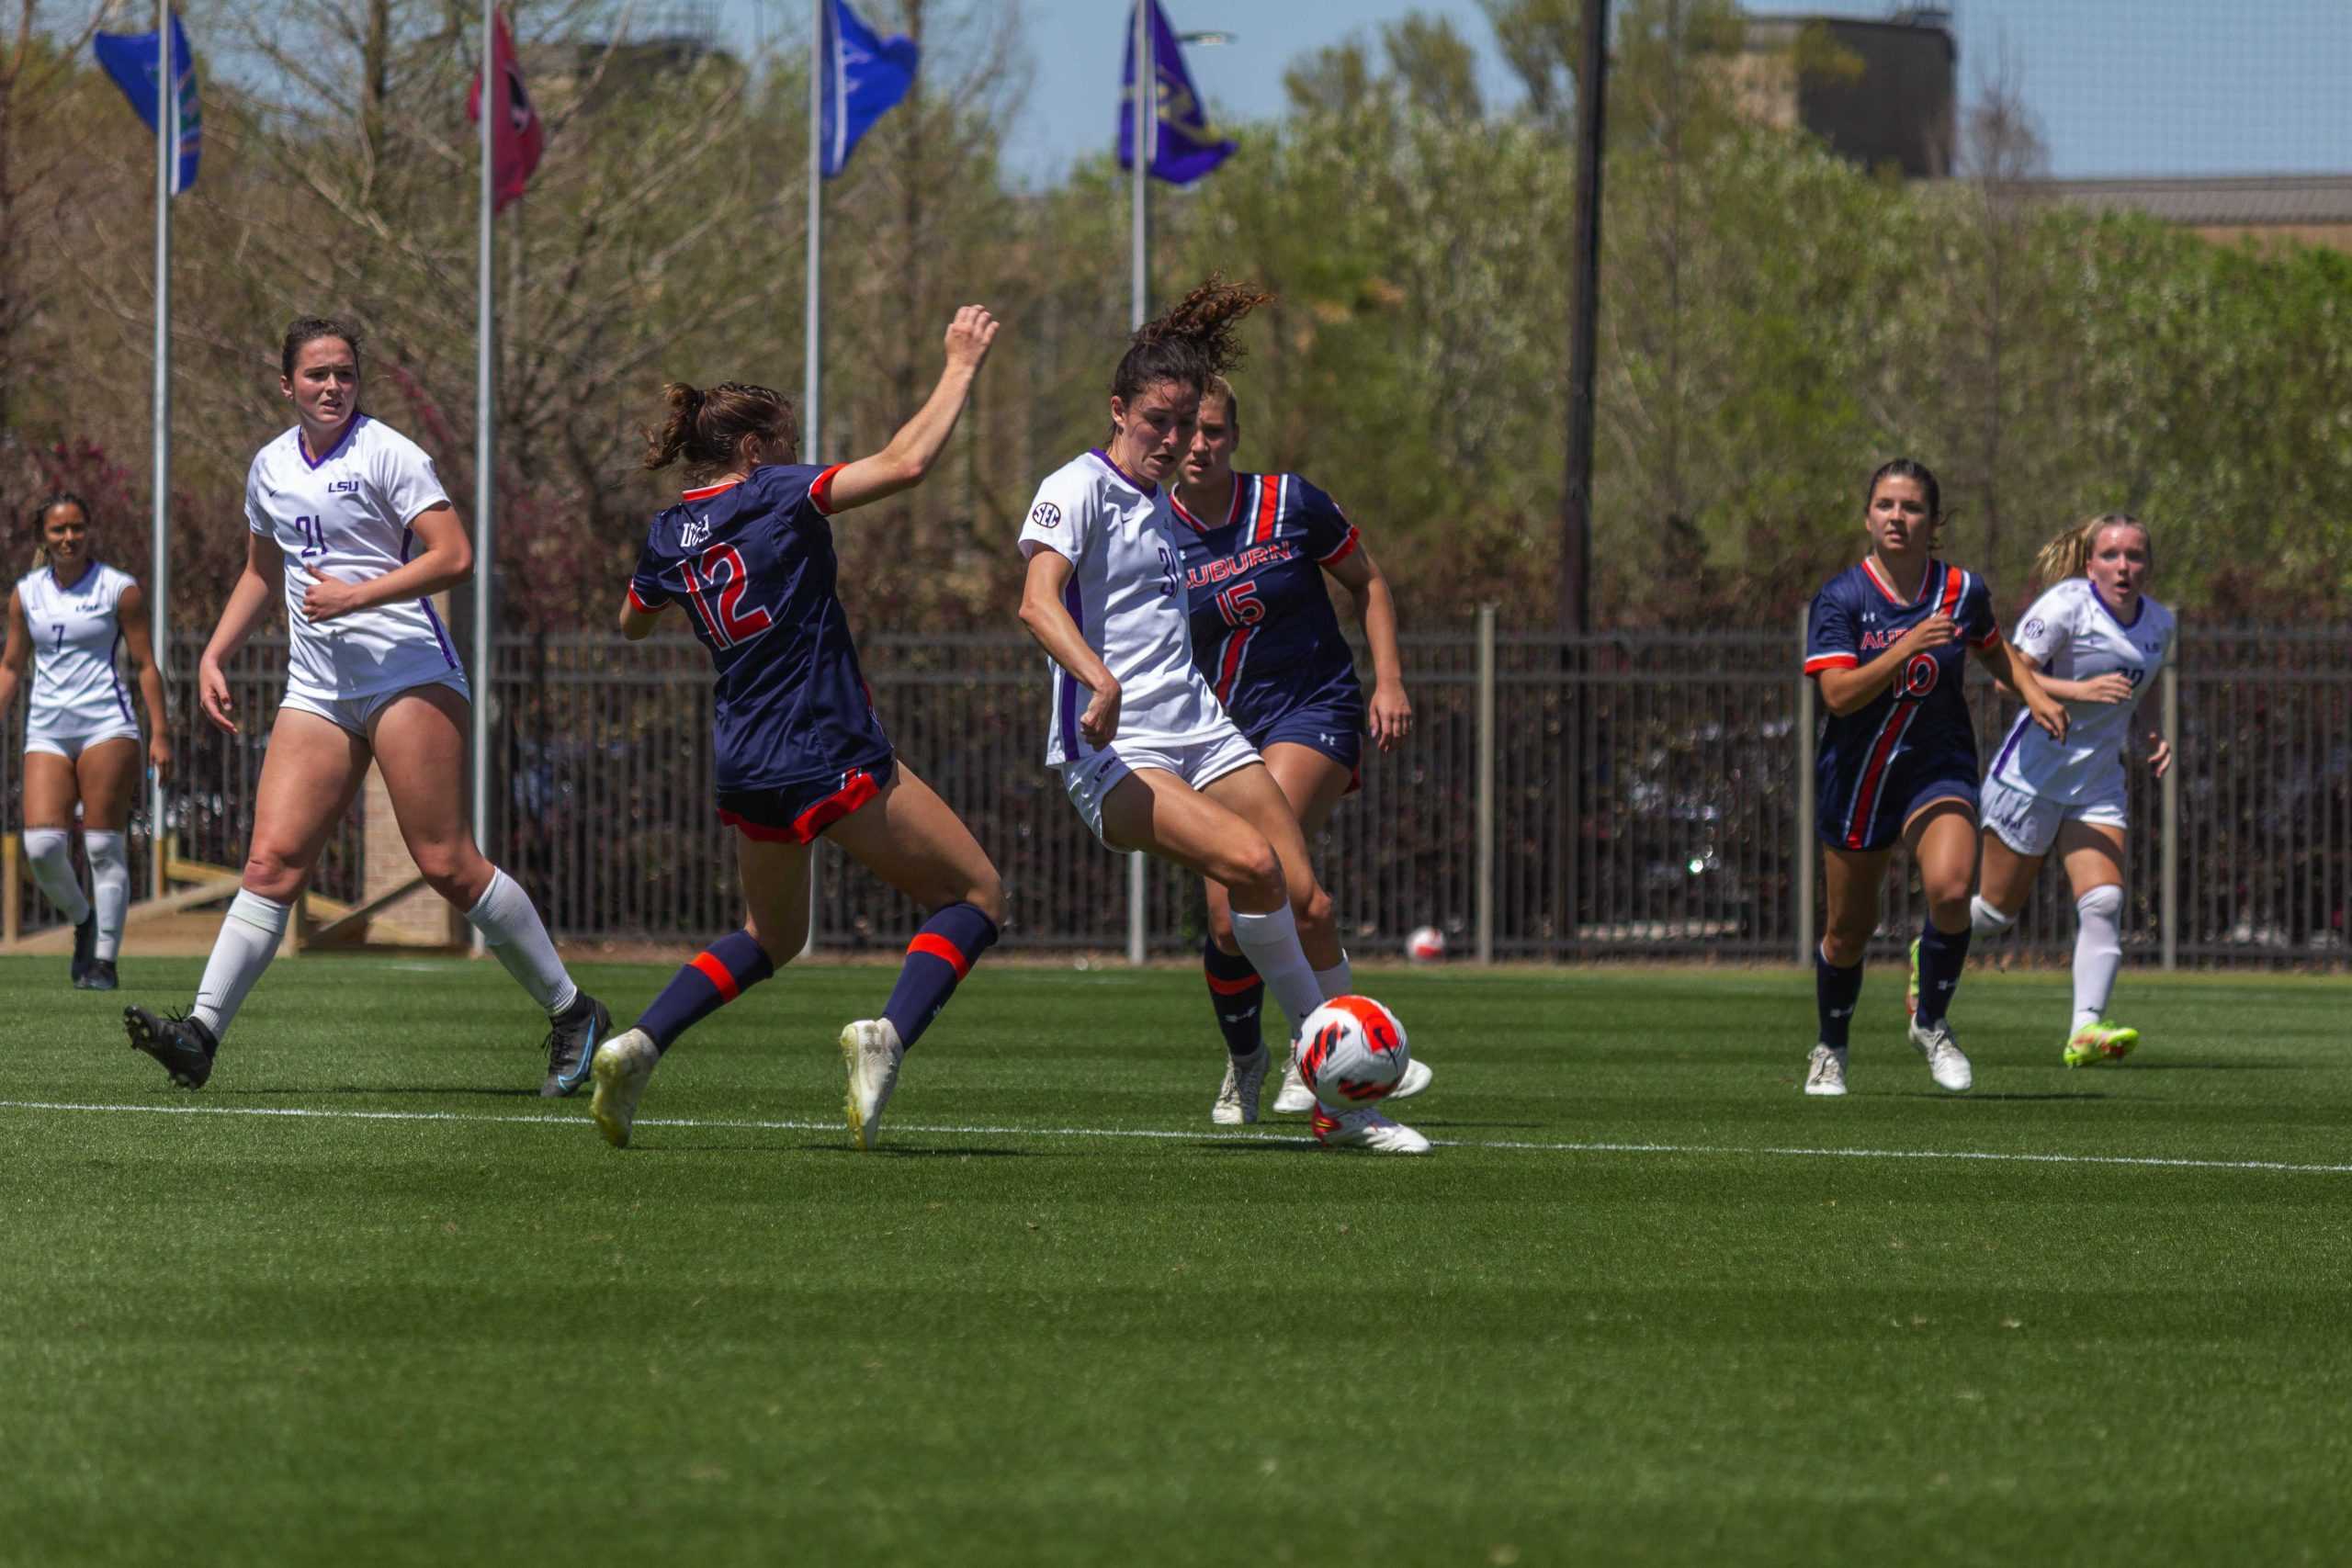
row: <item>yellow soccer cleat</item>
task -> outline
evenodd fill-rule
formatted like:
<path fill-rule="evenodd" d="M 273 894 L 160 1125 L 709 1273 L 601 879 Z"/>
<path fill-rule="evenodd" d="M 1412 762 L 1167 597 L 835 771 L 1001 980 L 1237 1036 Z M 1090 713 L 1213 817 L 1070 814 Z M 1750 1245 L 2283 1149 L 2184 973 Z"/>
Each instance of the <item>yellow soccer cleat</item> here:
<path fill-rule="evenodd" d="M 2120 1062 L 2134 1048 L 2139 1039 L 2138 1031 L 2101 1020 L 2085 1024 L 2076 1030 L 2064 1046 L 2063 1055 L 2065 1065 L 2071 1069 L 2100 1061 Z"/>

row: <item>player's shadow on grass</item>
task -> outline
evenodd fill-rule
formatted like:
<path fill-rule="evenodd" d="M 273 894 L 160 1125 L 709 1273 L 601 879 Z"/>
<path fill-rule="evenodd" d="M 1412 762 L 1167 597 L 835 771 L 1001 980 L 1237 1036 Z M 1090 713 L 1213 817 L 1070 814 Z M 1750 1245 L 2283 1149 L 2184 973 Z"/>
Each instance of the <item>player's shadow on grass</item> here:
<path fill-rule="evenodd" d="M 998 1157 L 1041 1158 L 1040 1152 L 999 1147 L 927 1146 L 905 1146 L 886 1144 L 872 1150 L 860 1150 L 843 1144 L 808 1142 L 791 1145 L 794 1152 L 851 1156 L 897 1159 Z"/>
<path fill-rule="evenodd" d="M 1905 1092 L 1904 1098 L 1957 1102 L 1967 1101 L 2058 1101 L 2103 1100 L 2110 1097 L 2104 1091 L 2089 1090 L 2037 1092 L 1967 1092 L 1957 1095 L 1939 1091 L 1916 1090 Z"/>
<path fill-rule="evenodd" d="M 215 1096 L 240 1097 L 302 1097 L 321 1095 L 483 1097 L 507 1099 L 541 1097 L 536 1087 L 446 1086 L 379 1086 L 331 1085 L 323 1086 L 237 1088 L 213 1090 Z"/>
<path fill-rule="evenodd" d="M 2205 1071 L 2233 1072 L 2272 1070 L 2298 1070 L 2298 1064 L 2271 1061 L 2230 1062 L 2213 1061 L 2210 1062 L 2145 1062 L 2134 1063 L 2119 1070 L 2134 1074 L 2149 1071 Z"/>

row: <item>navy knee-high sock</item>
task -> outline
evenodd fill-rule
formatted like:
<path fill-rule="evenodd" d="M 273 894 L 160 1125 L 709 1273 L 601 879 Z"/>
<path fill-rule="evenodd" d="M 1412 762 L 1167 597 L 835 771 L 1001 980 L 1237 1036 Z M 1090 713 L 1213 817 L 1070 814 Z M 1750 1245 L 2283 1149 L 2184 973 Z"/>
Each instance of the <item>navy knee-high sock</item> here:
<path fill-rule="evenodd" d="M 1226 953 L 1209 937 L 1204 943 L 1204 976 L 1214 1012 L 1229 1053 L 1237 1059 L 1250 1056 L 1262 1047 L 1261 1018 L 1265 991 L 1264 982 L 1245 954 Z"/>
<path fill-rule="evenodd" d="M 1848 1046 L 1850 1023 L 1861 987 L 1864 966 L 1859 963 L 1849 967 L 1833 966 L 1816 946 L 1815 957 L 1817 1010 L 1819 1020 L 1818 1043 L 1840 1049 Z"/>
<path fill-rule="evenodd" d="M 658 1050 L 665 1052 L 684 1032 L 773 973 L 773 965 L 757 940 L 747 931 L 738 931 L 719 940 L 680 969 L 639 1020 L 637 1027 L 650 1035 Z"/>
<path fill-rule="evenodd" d="M 1943 933 L 1929 921 L 1923 926 L 1918 951 L 1919 992 L 1916 1021 L 1924 1028 L 1944 1020 L 1963 968 L 1973 932 L 1965 926 L 1957 933 Z"/>
<path fill-rule="evenodd" d="M 976 907 L 961 902 L 944 907 L 932 915 L 910 942 L 898 981 L 883 1011 L 905 1047 L 910 1048 L 945 1005 L 956 987 L 985 951 L 998 940 L 999 927 Z"/>

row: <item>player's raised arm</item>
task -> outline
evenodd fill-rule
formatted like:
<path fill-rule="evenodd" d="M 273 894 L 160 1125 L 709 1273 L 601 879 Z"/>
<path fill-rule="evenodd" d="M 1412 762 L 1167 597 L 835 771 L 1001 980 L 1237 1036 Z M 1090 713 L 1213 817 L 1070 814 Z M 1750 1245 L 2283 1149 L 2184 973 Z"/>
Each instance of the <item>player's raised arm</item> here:
<path fill-rule="evenodd" d="M 822 496 L 825 510 L 833 515 L 916 486 L 923 479 L 951 434 L 968 399 L 970 389 L 1001 325 L 983 306 L 968 305 L 959 309 L 944 335 L 945 363 L 940 379 L 923 407 L 901 427 L 882 452 L 847 463 L 835 471 Z"/>

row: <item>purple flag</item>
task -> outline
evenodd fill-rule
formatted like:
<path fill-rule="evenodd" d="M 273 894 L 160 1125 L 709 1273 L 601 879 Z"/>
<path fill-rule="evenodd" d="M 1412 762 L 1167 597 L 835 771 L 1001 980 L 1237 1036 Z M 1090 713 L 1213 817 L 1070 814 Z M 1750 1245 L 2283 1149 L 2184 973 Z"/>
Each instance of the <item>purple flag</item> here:
<path fill-rule="evenodd" d="M 1157 87 L 1157 130 L 1148 169 L 1152 176 L 1172 184 L 1189 184 L 1212 171 L 1237 150 L 1235 142 L 1217 137 L 1210 126 L 1181 54 L 1179 42 L 1158 0 L 1138 0 L 1149 6 L 1152 56 Z M 1118 144 L 1120 166 L 1134 167 L 1135 28 L 1129 21 Z"/>

